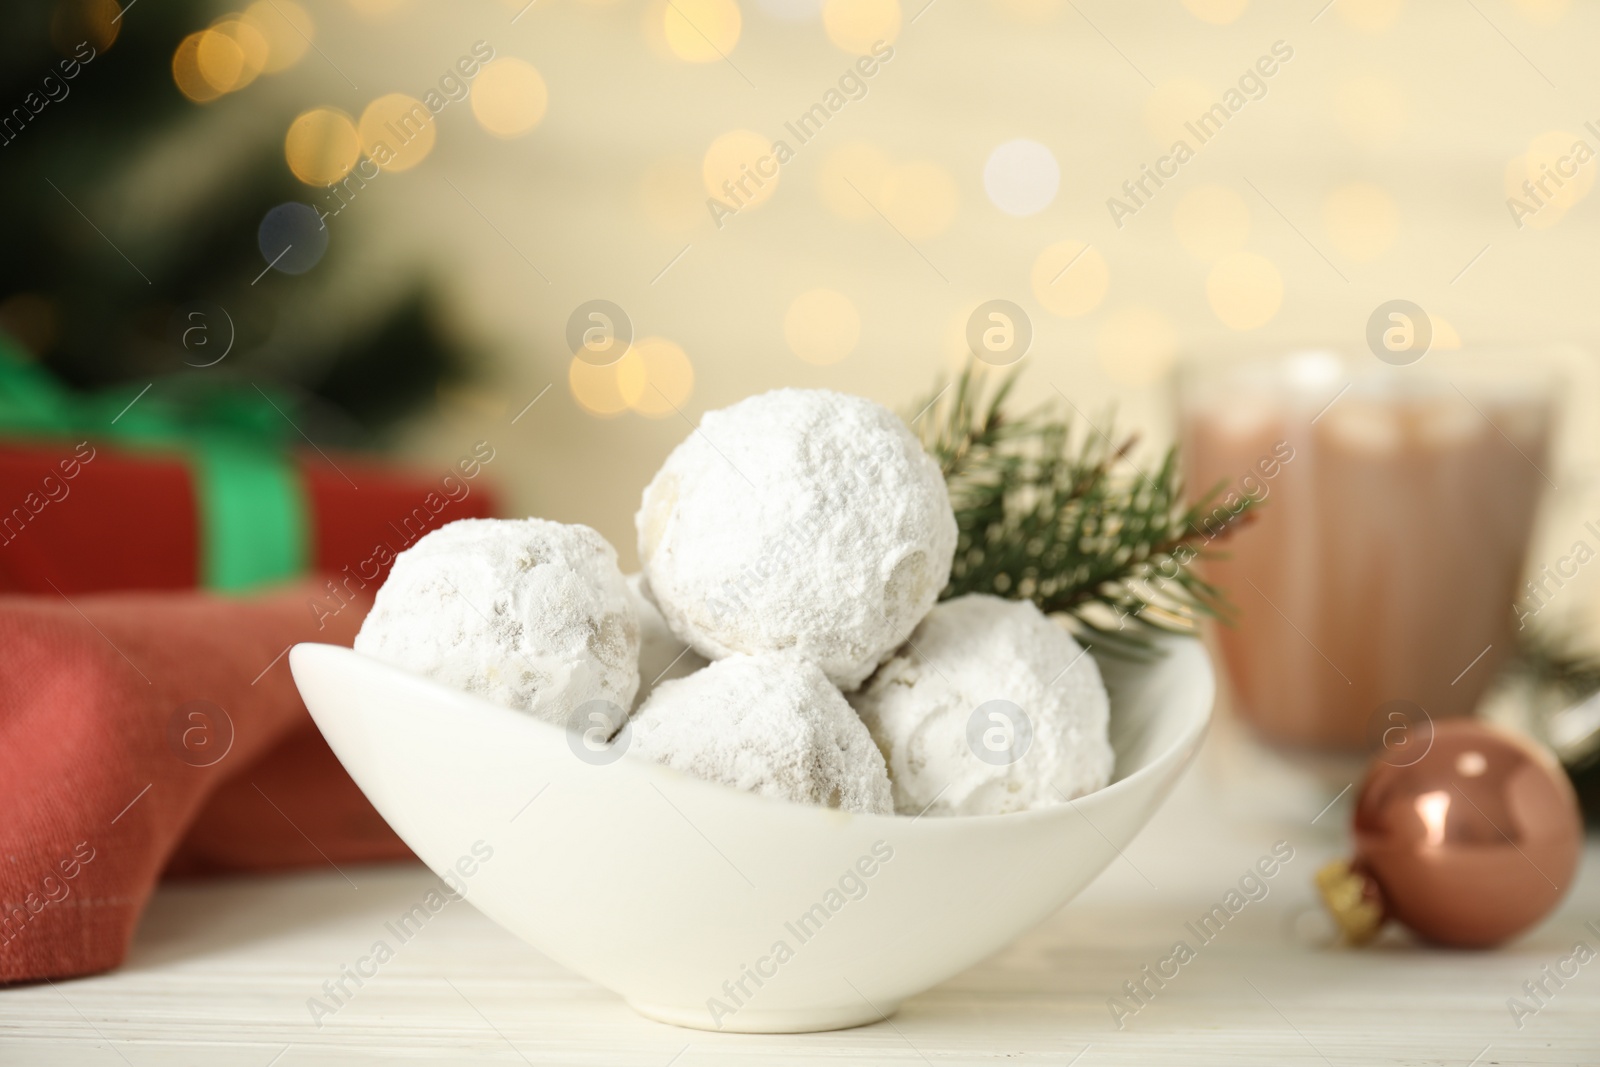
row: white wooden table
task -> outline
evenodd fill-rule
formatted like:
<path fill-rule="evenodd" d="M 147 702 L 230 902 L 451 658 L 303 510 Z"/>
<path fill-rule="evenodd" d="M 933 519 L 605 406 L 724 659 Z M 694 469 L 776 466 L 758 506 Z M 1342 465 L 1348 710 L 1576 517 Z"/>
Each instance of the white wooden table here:
<path fill-rule="evenodd" d="M 314 1023 L 306 1002 L 369 948 L 434 881 L 420 866 L 348 870 L 358 890 L 332 871 L 164 887 L 152 902 L 126 967 L 110 976 L 0 990 L 0 1064 L 276 1066 L 430 1062 L 639 1065 L 643 1067 L 821 1063 L 975 1064 L 1002 1061 L 1094 1067 L 1109 1064 L 1600 1064 L 1600 958 L 1589 963 L 1518 1029 L 1506 1000 L 1582 941 L 1599 951 L 1600 863 L 1600 843 L 1591 838 L 1577 884 L 1552 918 L 1512 946 L 1490 954 L 1421 949 L 1393 932 L 1363 951 L 1330 947 L 1309 880 L 1318 864 L 1341 852 L 1349 796 L 1311 823 L 1343 785 L 1336 775 L 1316 784 L 1269 760 L 1223 726 L 1213 735 L 1199 764 L 1137 842 L 1085 894 L 1001 954 L 908 1003 L 890 1022 L 833 1034 L 757 1037 L 680 1030 L 636 1017 L 619 999 L 555 965 L 459 902 L 439 913 L 337 1012 Z M 1187 929 L 1280 839 L 1291 843 L 1296 857 L 1212 942 L 1201 946 Z M 1197 947 L 1197 955 L 1119 1030 L 1106 1003 L 1182 938 Z"/>

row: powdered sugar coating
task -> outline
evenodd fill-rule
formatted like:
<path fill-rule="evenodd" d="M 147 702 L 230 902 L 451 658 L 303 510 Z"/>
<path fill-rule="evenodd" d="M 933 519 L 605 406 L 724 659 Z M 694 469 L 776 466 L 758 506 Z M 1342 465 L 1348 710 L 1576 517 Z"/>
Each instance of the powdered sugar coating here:
<path fill-rule="evenodd" d="M 649 696 L 655 685 L 686 676 L 707 666 L 709 662 L 672 632 L 651 596 L 642 574 L 635 573 L 625 577 L 629 594 L 639 625 L 639 689 L 635 699 L 635 705 L 642 704 Z"/>
<path fill-rule="evenodd" d="M 836 686 L 853 690 L 901 643 L 947 585 L 957 532 L 944 480 L 913 434 L 892 411 L 865 399 L 823 390 L 780 389 L 705 415 L 701 426 L 676 448 L 645 491 L 636 519 L 640 555 L 652 593 L 671 629 L 711 660 L 738 653 L 792 650 L 819 665 Z"/>
<path fill-rule="evenodd" d="M 1108 739 L 1109 699 L 1095 662 L 1067 632 L 1029 603 L 975 593 L 938 604 L 917 628 L 906 648 L 888 661 L 862 690 L 849 698 L 889 763 L 896 810 L 903 814 L 992 815 L 1062 804 L 1107 785 L 1115 759 Z M 1025 713 L 1032 737 L 1021 757 L 1007 764 L 982 759 L 974 749 L 991 729 L 1009 730 L 1005 720 L 990 718 L 991 700 L 1008 702 Z M 974 722 L 974 711 L 985 705 L 989 706 Z M 998 759 L 1012 758 L 1008 749 Z"/>
<path fill-rule="evenodd" d="M 353 644 L 358 651 L 505 706 L 563 725 L 574 708 L 592 699 L 606 699 L 628 710 L 638 687 L 639 626 L 612 546 L 592 528 L 533 519 L 466 519 L 444 525 L 399 554 Z"/>
<path fill-rule="evenodd" d="M 730 655 L 685 678 L 661 683 L 624 729 L 629 751 L 698 777 L 770 797 L 869 814 L 893 814 L 893 802 L 883 757 L 854 711 L 816 665 L 791 654 Z"/>

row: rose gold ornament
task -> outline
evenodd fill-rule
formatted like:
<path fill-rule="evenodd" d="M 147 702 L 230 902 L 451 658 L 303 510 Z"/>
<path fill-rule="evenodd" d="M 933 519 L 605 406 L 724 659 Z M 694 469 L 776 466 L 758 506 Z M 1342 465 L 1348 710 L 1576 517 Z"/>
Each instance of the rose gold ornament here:
<path fill-rule="evenodd" d="M 1490 947 L 1514 937 L 1548 914 L 1570 887 L 1578 864 L 1583 832 L 1574 789 L 1556 760 L 1532 741 L 1476 720 L 1455 720 L 1434 724 L 1427 754 L 1403 766 L 1379 757 L 1370 765 L 1357 799 L 1354 819 L 1355 857 L 1325 866 L 1316 877 L 1323 899 L 1353 944 L 1372 938 L 1386 919 L 1393 918 L 1428 940 L 1457 947 Z"/>

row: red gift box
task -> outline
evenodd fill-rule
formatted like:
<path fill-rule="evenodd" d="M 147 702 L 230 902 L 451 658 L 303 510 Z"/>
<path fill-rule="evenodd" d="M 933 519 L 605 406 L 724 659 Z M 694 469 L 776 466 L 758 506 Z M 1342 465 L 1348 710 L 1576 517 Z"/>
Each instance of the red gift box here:
<path fill-rule="evenodd" d="M 210 378 L 90 395 L 73 394 L 15 352 L 0 338 L 0 526 L 0 779 L 0 801 L 9 815 L 0 834 L 0 983 L 90 973 L 119 964 L 157 876 L 267 870 L 401 859 L 410 854 L 342 770 L 304 711 L 283 660 L 290 645 L 306 640 L 349 644 L 396 554 L 447 522 L 495 513 L 485 473 L 495 449 L 481 441 L 438 470 L 402 471 L 373 461 L 291 449 L 298 426 L 272 393 Z"/>
<path fill-rule="evenodd" d="M 203 584 L 204 526 L 193 466 L 185 454 L 122 450 L 99 442 L 43 444 L 37 441 L 0 441 L 0 551 L 0 592 L 56 593 L 193 588 Z M 327 574 L 337 590 L 376 590 L 396 554 L 431 530 L 456 519 L 492 516 L 496 505 L 483 473 L 496 456 L 493 448 L 482 441 L 437 473 L 405 472 L 370 461 L 308 453 L 286 458 L 298 480 L 307 527 L 304 533 L 307 570 Z"/>

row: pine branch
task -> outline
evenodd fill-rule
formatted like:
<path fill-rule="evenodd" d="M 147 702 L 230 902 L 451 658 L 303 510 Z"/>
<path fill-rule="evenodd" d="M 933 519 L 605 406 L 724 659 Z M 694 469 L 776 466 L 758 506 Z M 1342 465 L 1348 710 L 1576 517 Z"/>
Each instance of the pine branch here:
<path fill-rule="evenodd" d="M 1589 708 L 1600 689 L 1600 654 L 1574 630 L 1564 629 L 1553 632 L 1530 628 L 1519 631 L 1515 652 L 1504 668 L 1505 676 L 1528 686 L 1521 698 L 1533 713 L 1526 725 L 1537 738 L 1552 749 L 1579 786 L 1580 794 L 1588 793 L 1586 807 L 1600 799 L 1595 793 L 1600 767 L 1600 734 Z"/>
<path fill-rule="evenodd" d="M 1018 377 L 1008 374 L 987 396 L 978 368 L 969 365 L 956 380 L 941 389 L 913 421 L 947 480 L 958 524 L 958 547 L 946 598 L 978 592 L 1034 601 L 1046 614 L 1066 614 L 1107 647 L 1133 654 L 1147 649 L 1155 633 L 1191 633 L 1200 617 L 1231 618 L 1231 610 L 1220 590 L 1197 574 L 1193 561 L 1211 552 L 1211 543 L 1250 519 L 1253 505 L 1249 500 L 1235 512 L 1211 506 L 1217 491 L 1186 505 L 1176 449 L 1169 449 L 1155 471 L 1142 471 L 1131 458 L 1138 437 L 1082 426 L 1051 404 L 1019 415 L 1006 409 Z"/>
<path fill-rule="evenodd" d="M 1578 639 L 1572 634 L 1552 635 L 1529 629 L 1520 637 L 1516 651 L 1506 668 L 1509 673 L 1520 675 L 1537 685 L 1550 686 L 1572 700 L 1580 700 L 1600 691 L 1600 655 L 1582 650 Z"/>

